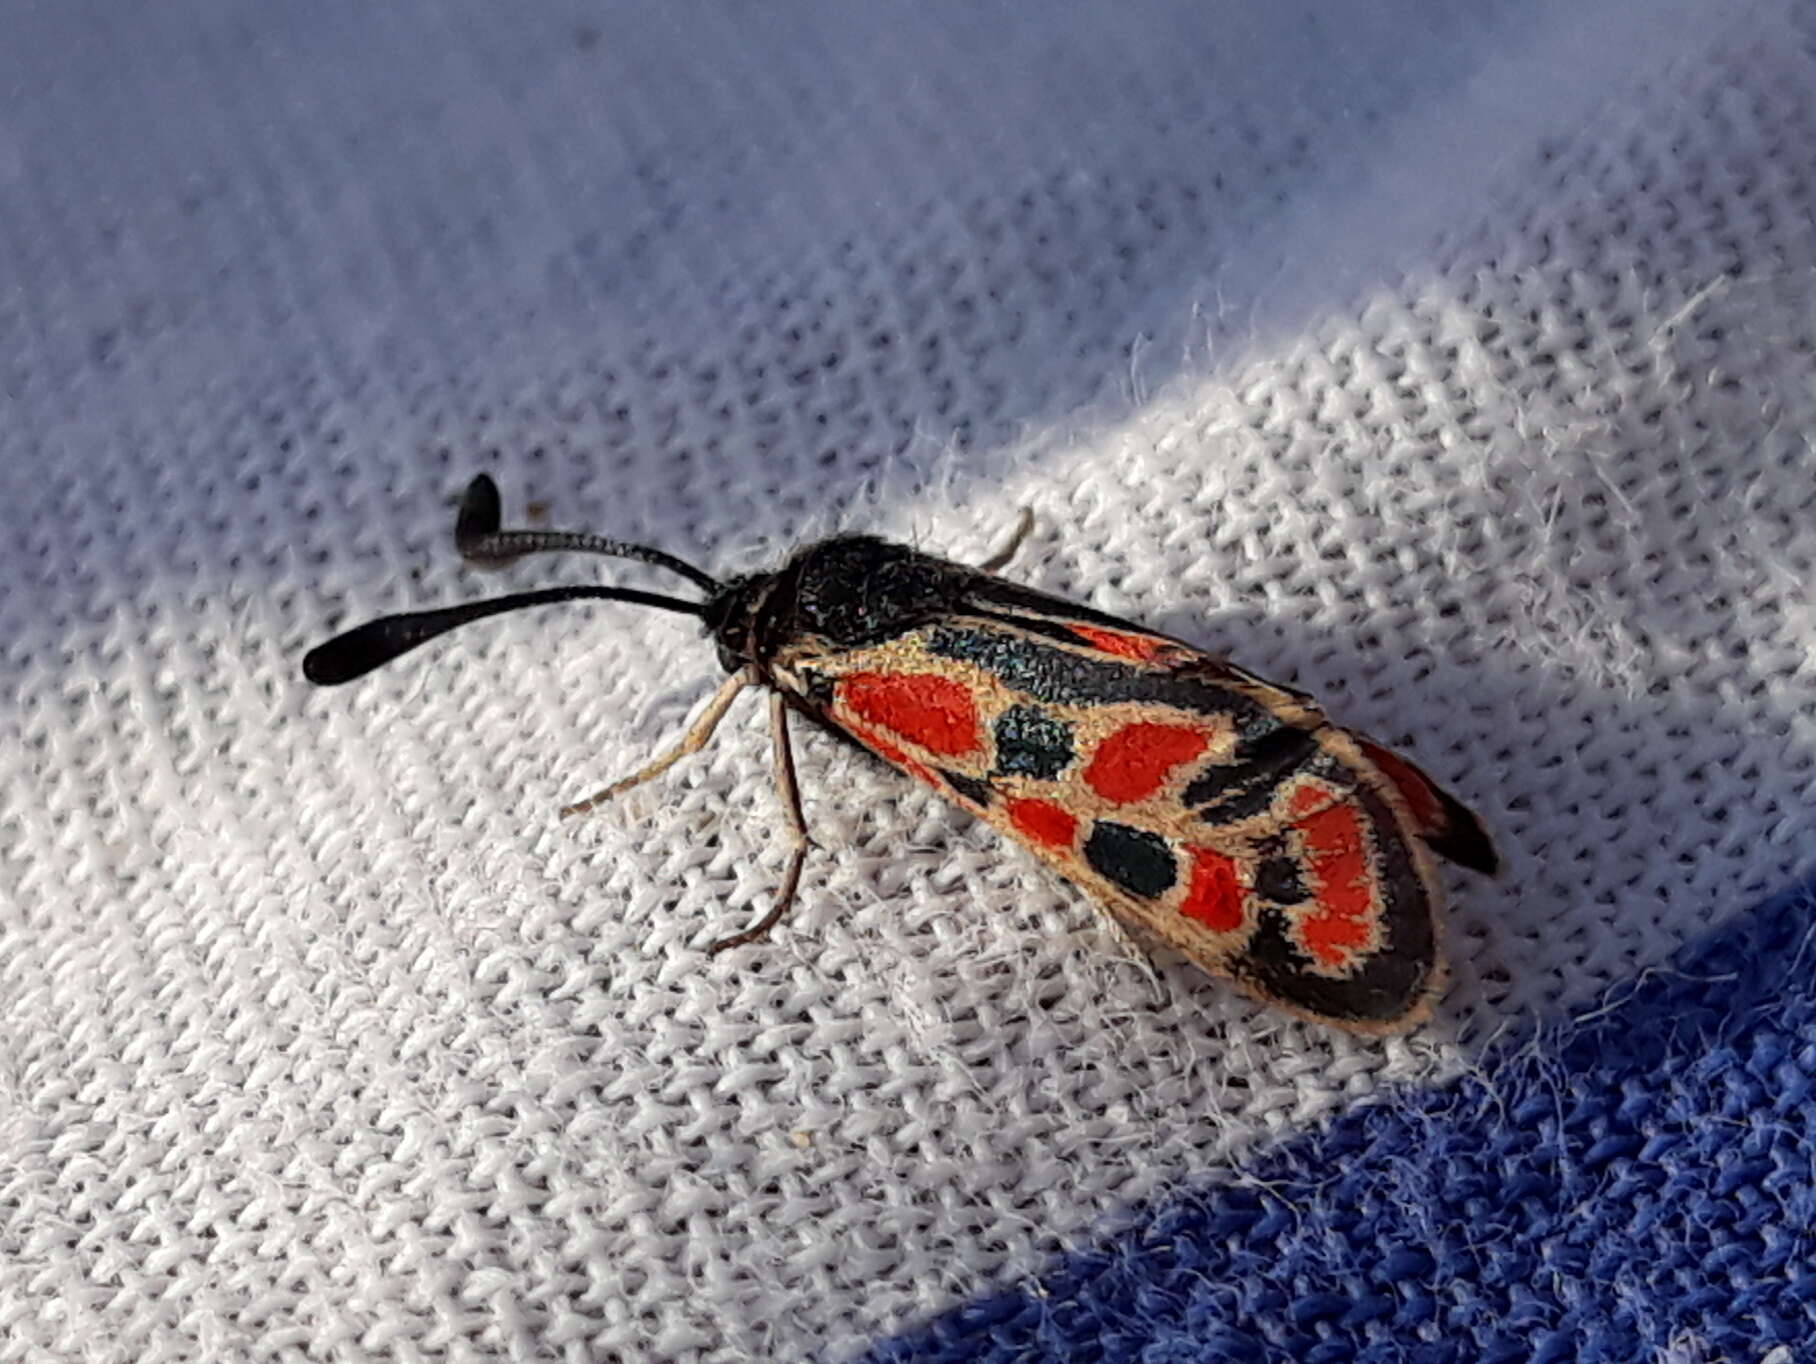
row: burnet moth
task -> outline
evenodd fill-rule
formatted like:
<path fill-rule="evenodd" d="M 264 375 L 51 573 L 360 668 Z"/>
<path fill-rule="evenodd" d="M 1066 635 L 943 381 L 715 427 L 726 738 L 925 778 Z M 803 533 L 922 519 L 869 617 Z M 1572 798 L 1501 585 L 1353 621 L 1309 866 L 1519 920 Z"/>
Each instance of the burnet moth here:
<path fill-rule="evenodd" d="M 775 773 L 793 848 L 771 908 L 750 928 L 712 944 L 715 952 L 759 939 L 784 915 L 795 894 L 809 845 L 789 736 L 790 711 L 856 743 L 1019 843 L 1087 893 L 1122 927 L 1144 931 L 1259 999 L 1335 1027 L 1370 1035 L 1403 1031 L 1425 1019 L 1444 978 L 1436 920 L 1441 891 L 1431 854 L 1491 874 L 1497 855 L 1477 818 L 1404 757 L 1328 721 L 1309 695 L 1264 680 L 1174 638 L 996 577 L 1017 544 L 973 568 L 866 535 L 841 535 L 805 546 L 777 570 L 722 581 L 664 552 L 584 533 L 502 529 L 498 488 L 482 474 L 464 492 L 455 543 L 467 560 L 495 565 L 540 552 L 575 551 L 639 560 L 686 578 L 705 594 L 697 600 L 604 585 L 557 587 L 374 620 L 309 651 L 302 670 L 313 684 L 344 684 L 459 625 L 513 609 L 576 600 L 624 601 L 699 617 L 729 675 L 678 744 L 637 772 L 562 810 L 579 814 L 651 779 L 704 746 L 741 691 L 760 684 L 769 690 Z"/>

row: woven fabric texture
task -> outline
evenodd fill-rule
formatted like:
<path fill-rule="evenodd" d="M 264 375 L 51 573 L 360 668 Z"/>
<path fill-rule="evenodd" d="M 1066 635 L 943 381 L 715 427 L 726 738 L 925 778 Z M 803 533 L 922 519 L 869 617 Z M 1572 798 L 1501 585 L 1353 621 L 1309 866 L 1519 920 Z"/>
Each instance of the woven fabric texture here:
<path fill-rule="evenodd" d="M 1307 1364 L 1409 1360 L 1427 1364 L 1525 1364 L 1529 1361 L 1796 1362 L 1816 1337 L 1816 1193 L 1808 1135 L 1816 1119 L 1816 988 L 1809 971 L 1815 891 L 1805 888 L 1734 919 L 1662 971 L 1579 1017 L 1497 1050 L 1463 1082 L 1393 1103 L 1361 1107 L 1227 1180 L 1150 1209 L 1137 1228 L 1071 1258 L 1028 1289 L 971 1303 L 875 1352 L 876 1363 L 949 1361 L 1289 1360 Z"/>
<path fill-rule="evenodd" d="M 1301 1152 L 1321 1122 L 1350 1166 L 1369 1158 L 1358 1109 L 1424 1103 L 1551 1021 L 1619 996 L 1810 874 L 1816 769 L 1816 177 L 1816 33 L 1800 3 L 1311 4 L 771 6 L 265 6 L 178 0 L 153 7 L 13 6 L 0 71 L 0 661 L 0 1359 L 847 1359 L 1106 1237 L 1170 1194 Z M 766 944 L 708 961 L 699 947 L 761 913 L 785 860 L 758 706 L 735 710 L 710 752 L 576 825 L 553 813 L 669 742 L 718 677 L 691 623 L 615 605 L 523 614 L 475 627 L 346 690 L 306 687 L 301 652 L 364 617 L 558 581 L 661 582 L 642 568 L 542 561 L 480 575 L 452 553 L 453 496 L 479 470 L 498 478 L 514 516 L 654 543 L 723 574 L 755 567 L 836 526 L 859 526 L 976 559 L 1030 506 L 1038 528 L 1007 574 L 1192 639 L 1320 696 L 1334 716 L 1403 749 L 1485 814 L 1510 864 L 1503 879 L 1452 878 L 1454 985 L 1427 1029 L 1367 1044 L 1256 1009 L 1178 962 L 1132 963 L 1074 893 L 930 795 L 811 735 L 798 748 L 815 844 L 799 906 Z M 1807 1038 L 1734 1093 L 1733 1151 L 1809 1069 Z M 1517 1267 L 1484 1231 L 1471 1263 Z M 1741 1245 L 1734 1277 L 1784 1266 Z"/>

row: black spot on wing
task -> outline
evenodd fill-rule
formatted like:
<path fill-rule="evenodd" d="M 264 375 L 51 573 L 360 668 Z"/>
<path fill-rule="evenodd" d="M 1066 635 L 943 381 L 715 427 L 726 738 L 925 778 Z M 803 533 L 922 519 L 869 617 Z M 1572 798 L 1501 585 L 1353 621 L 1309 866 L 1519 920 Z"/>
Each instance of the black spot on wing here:
<path fill-rule="evenodd" d="M 1083 852 L 1087 863 L 1101 875 L 1130 894 L 1144 898 L 1154 898 L 1169 890 L 1177 879 L 1177 865 L 1173 852 L 1165 839 L 1151 832 L 1108 821 L 1097 821 L 1085 842 Z"/>
<path fill-rule="evenodd" d="M 940 777 L 953 791 L 976 806 L 987 807 L 992 803 L 995 794 L 988 782 L 942 768 L 937 770 Z"/>
<path fill-rule="evenodd" d="M 1005 710 L 995 723 L 994 730 L 997 757 L 995 771 L 1002 775 L 1018 775 L 1043 780 L 1053 780 L 1073 761 L 1075 754 L 1070 728 L 1061 720 L 1035 707 L 1019 705 Z"/>
<path fill-rule="evenodd" d="M 1276 781 L 1310 761 L 1319 751 L 1319 745 L 1311 732 L 1288 725 L 1275 723 L 1254 726 L 1245 730 L 1239 737 L 1234 759 L 1242 765 L 1267 774 Z"/>
<path fill-rule="evenodd" d="M 1307 890 L 1301 878 L 1297 862 L 1289 857 L 1269 856 L 1259 864 L 1254 876 L 1254 890 L 1263 898 L 1281 904 L 1297 904 L 1306 898 Z"/>
<path fill-rule="evenodd" d="M 1311 765 L 1322 752 L 1311 732 L 1277 723 L 1270 715 L 1256 718 L 1241 735 L 1230 760 L 1208 767 L 1189 782 L 1182 794 L 1183 803 L 1197 810 L 1206 823 L 1223 824 L 1260 814 L 1267 809 L 1279 784 L 1289 775 Z"/>
<path fill-rule="evenodd" d="M 1432 909 L 1406 843 L 1392 832 L 1396 827 L 1389 809 L 1371 792 L 1359 787 L 1353 792 L 1372 824 L 1387 906 L 1383 949 L 1356 963 L 1347 975 L 1335 976 L 1313 971 L 1312 964 L 1290 943 L 1284 912 L 1270 904 L 1261 905 L 1257 928 L 1242 954 L 1230 962 L 1231 973 L 1247 981 L 1265 997 L 1285 1002 L 1339 1023 L 1388 1024 L 1407 1016 L 1425 996 L 1438 966 Z"/>
<path fill-rule="evenodd" d="M 975 665 L 1036 702 L 1083 705 L 1125 702 L 1149 702 L 1168 705 L 1203 715 L 1230 714 L 1240 730 L 1272 722 L 1271 714 L 1262 703 L 1210 678 L 1188 673 L 1161 672 L 1053 646 L 1019 632 L 1030 627 L 1030 622 L 1016 621 L 1012 629 L 983 622 L 934 627 L 925 638 L 929 653 Z M 1106 618 L 1108 624 L 1130 630 L 1126 623 Z"/>
<path fill-rule="evenodd" d="M 1188 786 L 1183 796 L 1188 806 L 1195 806 L 1198 818 L 1212 826 L 1231 824 L 1266 812 L 1271 804 L 1275 788 L 1271 783 L 1251 780 L 1232 765 L 1222 765 L 1208 770 Z M 1204 799 L 1207 790 L 1215 794 L 1215 799 Z"/>

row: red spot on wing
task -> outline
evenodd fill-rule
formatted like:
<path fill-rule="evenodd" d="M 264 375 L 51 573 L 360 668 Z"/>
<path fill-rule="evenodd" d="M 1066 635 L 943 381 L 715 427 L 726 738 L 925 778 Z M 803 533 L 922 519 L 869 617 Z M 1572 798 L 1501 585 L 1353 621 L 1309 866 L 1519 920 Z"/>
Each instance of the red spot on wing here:
<path fill-rule="evenodd" d="M 1388 777 L 1405 801 L 1419 829 L 1428 833 L 1441 832 L 1449 825 L 1441 799 L 1427 777 L 1409 762 L 1372 741 L 1360 740 L 1360 746 L 1367 757 Z"/>
<path fill-rule="evenodd" d="M 1340 801 L 1342 797 L 1336 790 L 1319 781 L 1307 780 L 1298 783 L 1291 791 L 1288 801 L 1288 812 L 1295 821 L 1302 820 L 1304 816 L 1316 813 Z"/>
<path fill-rule="evenodd" d="M 957 680 L 934 674 L 854 673 L 841 678 L 838 685 L 839 699 L 855 715 L 929 751 L 946 757 L 975 752 L 981 745 L 976 704 L 970 692 Z"/>
<path fill-rule="evenodd" d="M 847 725 L 848 732 L 861 743 L 889 762 L 898 766 L 914 777 L 930 785 L 938 785 L 934 773 L 923 764 L 909 756 L 899 747 L 873 730 L 854 725 Z"/>
<path fill-rule="evenodd" d="M 1071 632 L 1096 648 L 1116 656 L 1144 662 L 1156 661 L 1176 647 L 1171 641 L 1081 624 L 1071 623 L 1067 627 Z"/>
<path fill-rule="evenodd" d="M 1071 813 L 1050 802 L 1036 799 L 1017 799 L 1008 801 L 1006 809 L 1009 820 L 1016 831 L 1034 843 L 1048 847 L 1070 847 L 1076 835 L 1077 820 Z"/>
<path fill-rule="evenodd" d="M 1231 932 L 1242 926 L 1245 897 L 1234 860 L 1214 850 L 1200 847 L 1186 847 L 1193 868 L 1188 889 L 1179 911 L 1215 932 Z"/>
<path fill-rule="evenodd" d="M 1157 791 L 1175 767 L 1200 755 L 1208 745 L 1205 736 L 1194 730 L 1179 726 L 1142 722 L 1131 724 L 1109 735 L 1099 746 L 1083 778 L 1093 789 L 1110 801 L 1126 803 L 1144 799 Z"/>
<path fill-rule="evenodd" d="M 1376 875 L 1370 853 L 1365 816 L 1353 803 L 1339 802 L 1298 818 L 1292 826 L 1299 836 L 1316 911 L 1297 920 L 1298 934 L 1306 950 L 1317 961 L 1329 967 L 1344 967 L 1369 943 L 1377 914 Z M 1293 805 L 1309 804 L 1319 798 L 1316 788 L 1306 787 L 1294 794 Z"/>

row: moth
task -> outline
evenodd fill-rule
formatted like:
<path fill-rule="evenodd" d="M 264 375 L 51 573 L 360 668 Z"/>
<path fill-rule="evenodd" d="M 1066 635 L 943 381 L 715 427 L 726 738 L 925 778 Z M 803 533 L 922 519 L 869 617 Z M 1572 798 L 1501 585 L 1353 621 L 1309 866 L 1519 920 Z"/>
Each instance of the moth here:
<path fill-rule="evenodd" d="M 1308 694 L 1261 678 L 1179 639 L 997 577 L 1032 523 L 1026 516 L 1009 546 L 979 567 L 954 563 L 867 534 L 840 535 L 801 547 L 781 568 L 722 581 L 663 551 L 588 534 L 503 528 L 498 487 L 482 474 L 466 488 L 457 518 L 455 545 L 467 560 L 496 566 L 533 553 L 576 551 L 641 561 L 684 577 L 704 594 L 699 600 L 606 585 L 556 587 L 378 619 L 337 636 L 306 654 L 304 677 L 326 687 L 351 681 L 455 627 L 502 612 L 578 599 L 628 602 L 698 617 L 728 675 L 678 744 L 637 771 L 562 810 L 578 815 L 652 779 L 705 745 L 738 696 L 752 686 L 768 688 L 776 779 L 792 847 L 771 907 L 751 927 L 711 944 L 715 953 L 757 940 L 779 922 L 796 895 L 809 844 L 790 736 L 791 715 L 853 742 L 1013 839 L 1086 893 L 1120 925 L 1150 935 L 1258 999 L 1344 1030 L 1374 1035 L 1403 1031 L 1426 1019 L 1444 979 L 1436 916 L 1442 896 L 1432 854 L 1486 874 L 1497 870 L 1497 855 L 1478 818 L 1405 757 L 1328 720 Z"/>

